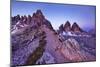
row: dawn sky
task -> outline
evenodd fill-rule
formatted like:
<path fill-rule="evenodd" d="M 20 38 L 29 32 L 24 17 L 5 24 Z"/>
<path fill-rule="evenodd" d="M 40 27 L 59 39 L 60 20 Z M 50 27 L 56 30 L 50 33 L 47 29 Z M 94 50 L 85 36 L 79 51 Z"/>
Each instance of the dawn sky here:
<path fill-rule="evenodd" d="M 22 15 L 26 15 L 30 14 L 31 15 L 35 12 L 36 12 L 37 9 L 41 9 L 41 10 L 46 18 L 47 19 L 49 20 L 54 28 L 54 29 L 58 29 L 58 27 L 62 24 L 64 24 L 67 20 L 70 21 L 71 25 L 73 22 L 77 22 L 80 27 L 83 28 L 87 29 L 88 28 L 95 28 L 95 22 L 96 24 L 95 17 L 95 11 L 96 13 L 95 8 L 96 10 L 95 6 L 86 6 L 74 5 L 56 4 L 43 3 L 31 2 L 23 2 L 17 1 L 16 3 L 14 0 L 11 6 L 12 7 L 11 11 L 12 10 L 11 16 L 14 16 L 18 14 Z"/>

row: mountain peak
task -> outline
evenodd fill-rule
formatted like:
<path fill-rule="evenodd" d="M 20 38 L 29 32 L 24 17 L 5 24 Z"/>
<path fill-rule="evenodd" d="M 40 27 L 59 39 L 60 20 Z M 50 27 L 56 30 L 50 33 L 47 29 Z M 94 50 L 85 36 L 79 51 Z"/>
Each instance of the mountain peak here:
<path fill-rule="evenodd" d="M 66 32 L 71 30 L 71 25 L 69 21 L 66 21 L 65 26 L 64 24 L 64 29 Z"/>
<path fill-rule="evenodd" d="M 79 27 L 77 23 L 75 21 L 72 26 L 73 27 L 74 26 Z"/>
<path fill-rule="evenodd" d="M 36 13 L 33 13 L 32 17 L 34 17 L 32 18 L 36 17 Z"/>
<path fill-rule="evenodd" d="M 41 10 L 39 9 L 35 12 L 37 13 L 33 13 L 33 17 L 32 15 L 33 18 L 44 19 L 44 16 Z"/>
<path fill-rule="evenodd" d="M 70 22 L 68 21 L 66 21 L 65 26 L 71 26 Z"/>
<path fill-rule="evenodd" d="M 36 12 L 36 14 L 41 15 L 43 15 L 41 10 L 39 8 Z"/>
<path fill-rule="evenodd" d="M 51 22 L 49 20 L 46 19 L 41 10 L 39 9 L 36 12 L 33 13 L 32 17 L 31 15 L 28 15 L 28 16 L 25 15 L 20 17 L 20 15 L 15 16 L 15 19 L 13 19 L 14 17 L 12 17 L 12 20 L 14 24 L 16 25 L 16 23 L 20 23 L 19 25 L 21 26 L 20 24 L 22 24 L 24 28 L 25 25 L 28 25 L 28 26 L 33 26 L 33 27 L 37 28 L 43 25 L 46 25 L 46 27 L 48 27 L 49 29 L 53 30 L 53 28 Z M 17 17 L 18 17 L 18 20 L 17 20 Z M 15 23 L 14 22 L 15 22 Z M 18 25 L 17 25 L 18 26 Z"/>
<path fill-rule="evenodd" d="M 80 28 L 80 27 L 75 21 L 72 25 L 72 27 L 69 21 L 65 21 L 67 22 L 63 25 L 62 23 L 59 27 L 58 33 L 68 32 L 72 32 L 79 33 L 84 31 Z"/>
<path fill-rule="evenodd" d="M 82 30 L 76 22 L 74 22 L 72 26 L 71 30 L 75 32 L 81 32 Z"/>
<path fill-rule="evenodd" d="M 64 30 L 63 24 L 62 23 L 59 27 L 59 33 L 62 33 Z"/>

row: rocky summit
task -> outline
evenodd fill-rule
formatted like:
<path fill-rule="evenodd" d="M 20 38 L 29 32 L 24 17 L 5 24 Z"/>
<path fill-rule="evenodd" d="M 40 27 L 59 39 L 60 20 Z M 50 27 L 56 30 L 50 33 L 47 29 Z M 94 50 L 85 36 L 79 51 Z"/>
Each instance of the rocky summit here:
<path fill-rule="evenodd" d="M 71 30 L 75 32 L 82 32 L 82 30 L 76 22 L 74 22 L 72 26 Z"/>
<path fill-rule="evenodd" d="M 11 65 L 14 66 L 30 65 L 41 64 L 46 64 L 59 63 L 76 62 L 91 61 L 95 61 L 96 59 L 96 38 L 90 34 L 86 33 L 85 34 L 76 22 L 71 26 L 70 22 L 68 21 L 64 24 L 63 25 L 62 23 L 57 32 L 54 28 L 53 29 L 51 22 L 48 20 L 46 18 L 40 9 L 35 12 L 34 12 L 32 16 L 31 15 L 25 16 L 26 15 L 22 16 L 18 15 L 13 17 L 11 17 Z M 66 34 L 63 34 L 64 33 Z"/>
<path fill-rule="evenodd" d="M 64 26 L 64 29 L 66 32 L 71 31 L 71 25 L 69 21 L 67 21 Z"/>
<path fill-rule="evenodd" d="M 83 31 L 80 27 L 75 21 L 72 25 L 72 27 L 69 21 L 68 20 L 65 24 L 61 24 L 59 27 L 59 31 L 58 29 L 59 33 L 68 32 L 79 33 L 83 33 Z"/>

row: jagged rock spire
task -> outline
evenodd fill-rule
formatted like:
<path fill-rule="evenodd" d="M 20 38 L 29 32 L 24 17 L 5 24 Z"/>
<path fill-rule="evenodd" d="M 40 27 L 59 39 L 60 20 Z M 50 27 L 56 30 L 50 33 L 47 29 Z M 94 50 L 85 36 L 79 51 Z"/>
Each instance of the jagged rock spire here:
<path fill-rule="evenodd" d="M 59 33 L 62 33 L 64 30 L 63 24 L 62 23 L 59 27 Z"/>
<path fill-rule="evenodd" d="M 69 21 L 67 21 L 64 26 L 64 29 L 66 32 L 71 30 L 71 25 Z"/>
<path fill-rule="evenodd" d="M 72 26 L 71 30 L 75 32 L 81 32 L 82 31 L 78 24 L 75 22 L 74 22 Z"/>
<path fill-rule="evenodd" d="M 21 16 L 17 16 L 21 18 L 20 19 L 19 21 L 21 25 L 22 23 L 24 25 L 25 24 L 33 26 L 38 28 L 39 27 L 42 25 L 46 25 L 46 27 L 47 27 L 52 30 L 53 30 L 53 28 L 50 21 L 46 19 L 41 10 L 39 8 L 37 11 L 33 13 L 32 18 L 30 15 L 26 16 L 26 15 L 20 17 Z"/>
<path fill-rule="evenodd" d="M 66 21 L 65 26 L 71 26 L 70 22 L 68 21 Z"/>
<path fill-rule="evenodd" d="M 28 14 L 27 20 L 27 24 L 30 24 L 32 19 L 33 18 L 29 15 Z"/>
<path fill-rule="evenodd" d="M 32 17 L 35 18 L 36 17 L 36 13 L 33 13 Z"/>
<path fill-rule="evenodd" d="M 39 8 L 36 12 L 36 14 L 41 15 L 43 15 L 41 10 Z"/>

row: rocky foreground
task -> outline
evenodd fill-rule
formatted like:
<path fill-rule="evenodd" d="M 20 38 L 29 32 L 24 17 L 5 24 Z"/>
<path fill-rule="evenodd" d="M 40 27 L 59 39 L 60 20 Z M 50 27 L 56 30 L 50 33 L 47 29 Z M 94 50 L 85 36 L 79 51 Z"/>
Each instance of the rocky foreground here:
<path fill-rule="evenodd" d="M 11 44 L 12 48 L 11 57 L 11 62 L 13 66 L 27 65 L 44 64 L 61 63 L 68 62 L 76 62 L 91 61 L 95 61 L 96 59 L 96 38 L 90 34 L 84 31 L 80 28 L 76 22 L 71 26 L 70 22 L 68 20 L 65 24 L 65 25 L 62 24 L 57 31 L 53 29 L 52 25 L 51 25 L 50 21 L 48 21 L 42 13 L 41 10 L 37 10 L 36 13 L 33 13 L 33 16 L 28 15 L 28 17 L 26 16 L 22 16 L 18 15 L 11 18 Z"/>

